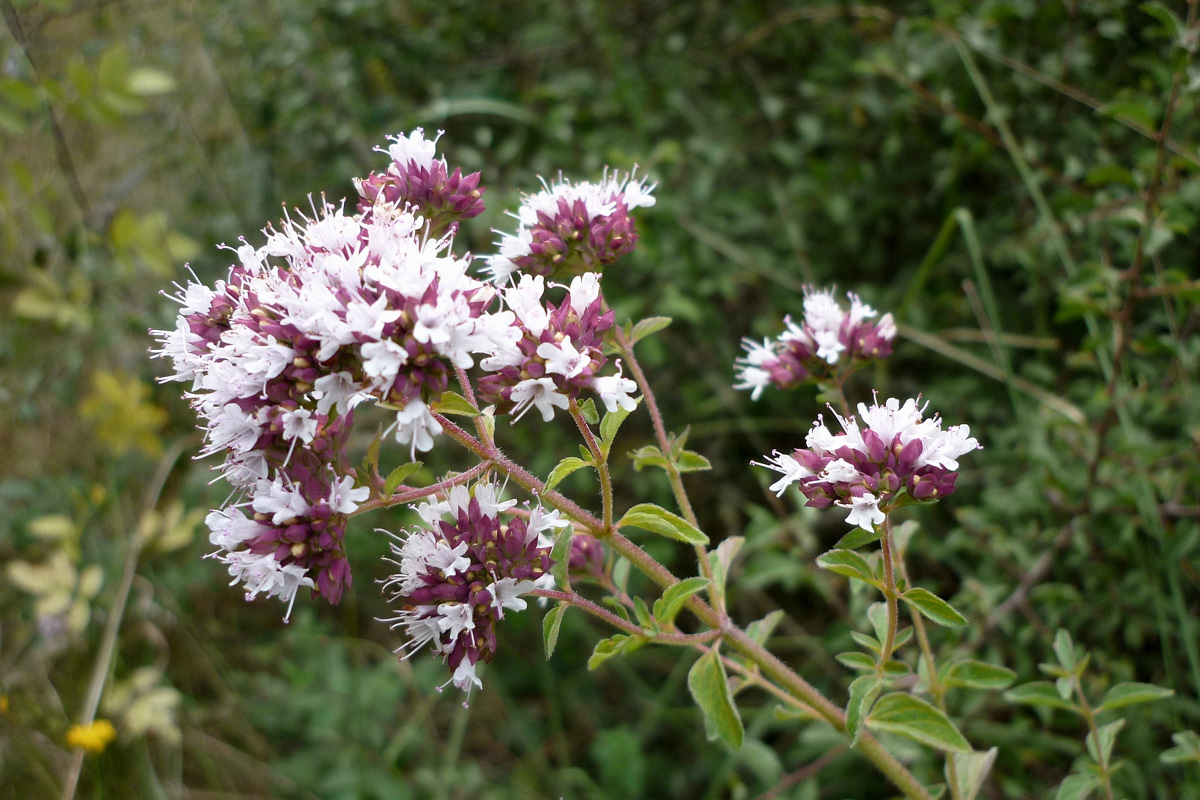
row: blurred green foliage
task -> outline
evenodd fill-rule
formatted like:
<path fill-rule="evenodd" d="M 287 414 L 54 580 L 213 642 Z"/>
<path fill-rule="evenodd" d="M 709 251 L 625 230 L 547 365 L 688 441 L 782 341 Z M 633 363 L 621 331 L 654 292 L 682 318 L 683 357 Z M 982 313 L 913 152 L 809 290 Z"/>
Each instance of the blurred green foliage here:
<path fill-rule="evenodd" d="M 358 580 L 342 606 L 300 609 L 287 629 L 272 605 L 244 604 L 206 553 L 198 515 L 226 493 L 187 459 L 200 441 L 176 386 L 154 386 L 145 329 L 167 327 L 175 309 L 157 294 L 190 263 L 204 281 L 221 275 L 231 259 L 212 245 L 247 237 L 312 192 L 349 196 L 352 179 L 383 163 L 371 149 L 392 132 L 441 128 L 448 162 L 483 172 L 489 211 L 461 234 L 457 247 L 485 253 L 520 190 L 560 171 L 575 178 L 636 164 L 659 182 L 657 207 L 641 216 L 639 249 L 605 276 L 605 292 L 623 317 L 670 315 L 676 322 L 639 347 L 673 429 L 692 425 L 688 446 L 710 459 L 713 471 L 686 476 L 709 534 L 748 536 L 730 602 L 738 621 L 785 609 L 772 648 L 839 702 L 851 675 L 834 660 L 870 599 L 812 564 L 841 535 L 841 520 L 771 496 L 749 459 L 798 445 L 821 406 L 809 393 L 769 393 L 755 405 L 729 387 L 740 336 L 776 333 L 809 281 L 855 290 L 903 323 L 897 354 L 850 386 L 851 397 L 922 395 L 952 423 L 967 422 L 987 448 L 966 462 L 955 497 L 919 514 L 909 569 L 971 618 L 964 632 L 934 631 L 939 656 L 977 654 L 1035 681 L 1059 627 L 1092 652 L 1091 695 L 1124 680 L 1172 687 L 1172 700 L 1131 710 L 1119 744 L 1121 796 L 1200 798 L 1200 773 L 1184 754 L 1200 721 L 1200 451 L 1197 118 L 1196 34 L 1184 4 L 1009 0 L 887 3 L 698 2 L 283 0 L 162 3 L 0 0 L 0 558 L 7 566 L 0 594 L 0 797 L 56 797 L 71 763 L 64 732 L 80 717 L 126 561 L 136 563 L 102 714 L 125 712 L 115 744 L 84 762 L 79 797 L 172 797 L 213 792 L 320 798 L 739 797 L 884 797 L 889 789 L 853 754 L 838 755 L 813 778 L 797 772 L 837 743 L 828 731 L 776 716 L 767 698 L 741 695 L 748 740 L 739 752 L 706 741 L 683 680 L 691 659 L 650 647 L 586 673 L 586 656 L 604 631 L 568 612 L 553 662 L 542 660 L 538 613 L 515 616 L 469 712 L 433 691 L 441 675 L 426 659 L 395 663 L 378 588 L 384 545 L 371 528 L 403 525 L 399 511 L 357 524 L 349 542 Z M 986 797 L 1051 796 L 1082 750 L 1077 721 L 1057 712 L 1036 714 L 995 694 L 950 695 L 950 712 L 976 747 L 1000 747 Z M 573 447 L 570 429 L 503 428 L 500 440 L 542 476 Z M 623 504 L 669 500 L 665 479 L 616 459 Z M 925 751 L 896 748 L 923 780 L 940 781 L 940 761 Z M 644 414 L 632 417 L 616 446 L 632 450 L 652 440 Z M 585 502 L 595 488 L 583 470 L 562 485 Z M 429 457 L 426 478 L 462 462 L 447 450 Z M 1155 138 L 1174 96 L 1170 136 Z"/>

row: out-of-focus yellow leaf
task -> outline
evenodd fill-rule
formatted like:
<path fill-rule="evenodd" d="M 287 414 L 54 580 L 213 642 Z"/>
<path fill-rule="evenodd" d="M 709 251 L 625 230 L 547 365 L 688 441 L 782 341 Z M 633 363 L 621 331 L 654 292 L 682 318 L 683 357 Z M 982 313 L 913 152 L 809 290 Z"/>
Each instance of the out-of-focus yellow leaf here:
<path fill-rule="evenodd" d="M 30 533 L 38 538 L 53 541 L 68 541 L 77 538 L 78 530 L 70 517 L 62 514 L 53 514 L 39 517 L 30 522 L 28 528 Z"/>
<path fill-rule="evenodd" d="M 131 71 L 128 76 L 126 87 L 128 91 L 134 94 L 143 96 L 164 94 L 174 91 L 177 85 L 175 79 L 167 73 L 160 70 L 149 68 L 139 68 Z"/>
<path fill-rule="evenodd" d="M 159 433 L 168 420 L 167 412 L 149 399 L 149 386 L 135 376 L 102 370 L 93 373 L 91 389 L 79 404 L 79 416 L 93 426 L 97 440 L 115 456 L 121 456 L 133 447 L 152 457 L 162 452 L 162 442 Z"/>

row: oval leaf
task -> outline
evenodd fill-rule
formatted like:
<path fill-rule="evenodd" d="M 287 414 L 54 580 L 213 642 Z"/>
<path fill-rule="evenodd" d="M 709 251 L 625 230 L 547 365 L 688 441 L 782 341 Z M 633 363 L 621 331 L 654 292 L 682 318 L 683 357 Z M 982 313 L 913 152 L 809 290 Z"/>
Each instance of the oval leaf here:
<path fill-rule="evenodd" d="M 405 479 L 416 473 L 423 465 L 421 461 L 413 461 L 406 464 L 401 465 L 392 470 L 386 478 L 383 493 L 385 497 L 392 495 Z"/>
<path fill-rule="evenodd" d="M 709 582 L 706 578 L 693 577 L 671 585 L 664 591 L 662 596 L 654 605 L 654 616 L 660 624 L 665 625 L 671 624 L 688 598 L 705 589 Z"/>
<path fill-rule="evenodd" d="M 589 462 L 577 457 L 567 457 L 558 463 L 552 471 L 547 479 L 545 486 L 545 491 L 550 491 L 564 479 L 569 475 L 578 470 L 585 467 L 592 466 Z"/>
<path fill-rule="evenodd" d="M 672 539 L 690 544 L 706 544 L 710 541 L 705 534 L 682 518 L 662 508 L 652 504 L 639 504 L 630 509 L 617 524 L 617 528 L 627 526 L 640 528 Z"/>
<path fill-rule="evenodd" d="M 833 549 L 823 554 L 816 559 L 816 563 L 820 567 L 852 579 L 860 580 L 878 588 L 879 584 L 875 579 L 869 564 L 864 557 L 850 550 Z"/>
<path fill-rule="evenodd" d="M 852 746 L 856 743 L 862 728 L 862 721 L 866 713 L 870 712 L 874 701 L 882 689 L 882 684 L 878 676 L 874 674 L 859 676 L 851 684 L 849 688 L 849 698 L 846 709 L 846 718 L 847 732 L 850 736 Z"/>
<path fill-rule="evenodd" d="M 1134 704 L 1156 701 L 1172 696 L 1175 691 L 1156 686 L 1152 684 L 1131 682 L 1114 685 L 1105 695 L 1096 713 L 1112 710 Z"/>
<path fill-rule="evenodd" d="M 954 663 L 943 669 L 939 680 L 946 688 L 971 688 L 989 690 L 1000 690 L 1009 687 L 1016 678 L 1016 673 L 1006 668 L 975 660 L 967 660 Z"/>
<path fill-rule="evenodd" d="M 550 659 L 556 647 L 563 617 L 568 607 L 568 603 L 561 603 L 546 614 L 543 620 L 543 636 L 546 658 Z"/>
<path fill-rule="evenodd" d="M 1049 682 L 1035 682 L 1019 686 L 1005 693 L 1004 697 L 1011 702 L 1027 705 L 1048 707 L 1065 709 L 1077 714 L 1081 714 L 1081 709 L 1076 705 L 1062 699 L 1054 684 Z"/>
<path fill-rule="evenodd" d="M 718 650 L 714 648 L 697 660 L 689 672 L 687 681 L 689 690 L 693 698 L 714 730 L 733 748 L 740 748 L 744 737 L 743 725 L 737 710 L 732 701 L 724 668 L 720 660 Z"/>
<path fill-rule="evenodd" d="M 891 693 L 879 699 L 867 720 L 867 726 L 874 730 L 899 735 L 944 751 L 968 753 L 972 751 L 970 745 L 949 719 L 938 709 L 924 701 L 906 693 Z"/>
<path fill-rule="evenodd" d="M 835 548 L 839 549 L 852 550 L 878 540 L 882 537 L 883 530 L 875 526 L 872 531 L 865 531 L 861 527 L 856 527 L 844 536 L 836 543 Z"/>
<path fill-rule="evenodd" d="M 473 417 L 480 415 L 480 411 L 464 397 L 452 391 L 444 391 L 439 399 L 433 406 L 432 411 L 445 415 L 455 415 Z"/>
<path fill-rule="evenodd" d="M 946 602 L 927 590 L 918 587 L 910 589 L 903 594 L 902 598 L 927 618 L 940 625 L 950 627 L 962 627 L 969 624 L 967 619 Z"/>

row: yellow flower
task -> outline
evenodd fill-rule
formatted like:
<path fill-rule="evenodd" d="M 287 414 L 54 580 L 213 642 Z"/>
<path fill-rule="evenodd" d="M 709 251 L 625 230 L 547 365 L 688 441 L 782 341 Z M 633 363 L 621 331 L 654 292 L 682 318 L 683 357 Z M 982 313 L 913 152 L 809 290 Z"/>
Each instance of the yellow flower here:
<path fill-rule="evenodd" d="M 66 741 L 69 746 L 83 749 L 93 753 L 99 753 L 103 751 L 106 745 L 115 738 L 116 732 L 112 724 L 108 720 L 100 719 L 86 726 L 74 725 L 67 732 Z"/>
<path fill-rule="evenodd" d="M 0 714 L 8 713 L 9 708 L 9 699 L 7 695 L 0 695 Z"/>

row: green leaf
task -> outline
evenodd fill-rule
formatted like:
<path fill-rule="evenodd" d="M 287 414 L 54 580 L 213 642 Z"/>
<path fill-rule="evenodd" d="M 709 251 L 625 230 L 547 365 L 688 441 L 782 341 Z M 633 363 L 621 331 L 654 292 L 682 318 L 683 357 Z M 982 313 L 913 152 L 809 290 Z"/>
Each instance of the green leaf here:
<path fill-rule="evenodd" d="M 640 596 L 634 597 L 634 610 L 639 624 L 644 628 L 654 628 L 654 621 L 644 600 Z"/>
<path fill-rule="evenodd" d="M 957 792 L 951 794 L 961 800 L 975 800 L 994 764 L 998 753 L 998 748 L 994 747 L 987 751 L 948 755 L 946 768 L 947 784 L 950 784 L 950 763 L 954 765 Z"/>
<path fill-rule="evenodd" d="M 862 647 L 873 652 L 878 655 L 881 654 L 882 648 L 881 642 L 875 638 L 865 634 L 855 631 L 851 631 L 850 635 L 853 640 Z"/>
<path fill-rule="evenodd" d="M 836 660 L 851 669 L 863 672 L 870 672 L 874 671 L 876 664 L 875 660 L 865 653 L 854 651 L 839 653 L 835 656 Z"/>
<path fill-rule="evenodd" d="M 875 579 L 869 564 L 864 557 L 851 550 L 832 549 L 815 559 L 818 566 L 849 578 L 863 581 L 878 588 L 879 582 Z"/>
<path fill-rule="evenodd" d="M 732 701 L 727 679 L 718 649 L 714 647 L 698 659 L 689 672 L 687 680 L 689 690 L 693 698 L 714 730 L 733 748 L 740 748 L 744 737 L 743 725 L 737 710 Z"/>
<path fill-rule="evenodd" d="M 708 554 L 709 561 L 713 577 L 713 586 L 709 594 L 719 605 L 724 606 L 725 600 L 726 586 L 732 562 L 745 543 L 744 536 L 730 536 L 723 540 L 718 546 L 715 551 Z"/>
<path fill-rule="evenodd" d="M 917 587 L 908 590 L 901 596 L 905 601 L 927 618 L 940 625 L 950 627 L 962 627 L 969 624 L 966 618 L 943 600 L 927 590 Z"/>
<path fill-rule="evenodd" d="M 867 720 L 867 726 L 874 730 L 899 735 L 944 751 L 970 753 L 972 748 L 949 719 L 938 709 L 926 702 L 906 693 L 891 693 L 880 698 Z"/>
<path fill-rule="evenodd" d="M 768 639 L 783 618 L 785 612 L 781 609 L 777 609 L 765 615 L 762 619 L 751 622 L 746 628 L 746 632 L 749 637 L 760 645 L 765 645 Z"/>
<path fill-rule="evenodd" d="M 629 337 L 629 342 L 631 346 L 646 337 L 664 329 L 670 325 L 672 321 L 671 317 L 660 316 L 653 316 L 638 321 L 633 327 Z"/>
<path fill-rule="evenodd" d="M 888 627 L 888 609 L 885 602 L 875 602 L 870 605 L 867 610 L 867 617 L 872 626 L 876 640 L 881 643 L 886 638 Z"/>
<path fill-rule="evenodd" d="M 1093 776 L 1073 774 L 1066 777 L 1060 785 L 1054 800 L 1086 800 L 1099 785 L 1098 779 Z"/>
<path fill-rule="evenodd" d="M 1150 684 L 1129 682 L 1117 684 L 1108 690 L 1096 712 L 1109 711 L 1134 704 L 1157 701 L 1172 696 L 1175 691 Z"/>
<path fill-rule="evenodd" d="M 574 457 L 566 457 L 555 466 L 547 479 L 545 486 L 545 491 L 550 491 L 569 475 L 578 470 L 593 465 L 588 461 Z"/>
<path fill-rule="evenodd" d="M 690 544 L 706 544 L 710 541 L 702 532 L 680 517 L 656 505 L 645 503 L 630 508 L 617 524 L 617 527 L 631 526 L 643 529 L 672 539 Z"/>
<path fill-rule="evenodd" d="M 631 412 L 626 410 L 622 407 L 618 407 L 616 411 L 608 412 L 600 422 L 600 432 L 601 436 L 600 449 L 603 455 L 607 458 L 612 444 L 619 429 Z M 636 401 L 640 403 L 640 396 Z"/>
<path fill-rule="evenodd" d="M 440 398 L 432 406 L 433 412 L 445 415 L 454 415 L 472 417 L 479 416 L 480 411 L 465 398 L 454 392 L 448 390 L 443 392 Z"/>
<path fill-rule="evenodd" d="M 710 470 L 712 465 L 706 457 L 690 450 L 682 450 L 678 455 L 676 462 L 676 468 L 678 472 L 683 473 Z"/>
<path fill-rule="evenodd" d="M 640 471 L 644 468 L 649 467 L 657 467 L 666 470 L 669 466 L 669 462 L 660 449 L 654 445 L 646 445 L 628 454 L 629 458 L 633 461 L 635 471 Z"/>
<path fill-rule="evenodd" d="M 399 466 L 392 470 L 386 478 L 383 490 L 383 497 L 390 497 L 403 482 L 407 478 L 416 473 L 424 464 L 420 461 L 414 461 Z"/>
<path fill-rule="evenodd" d="M 857 743 L 862 727 L 862 721 L 871 710 L 872 705 L 882 690 L 882 683 L 876 674 L 871 674 L 858 677 L 850 684 L 848 702 L 845 710 L 846 716 L 847 732 L 851 738 L 851 746 Z"/>
<path fill-rule="evenodd" d="M 1162 753 L 1159 759 L 1164 763 L 1176 763 L 1195 762 L 1200 763 L 1200 736 L 1191 731 L 1183 731 L 1172 735 L 1172 739 L 1176 746 Z"/>
<path fill-rule="evenodd" d="M 1173 43 L 1179 44 L 1186 29 L 1186 25 L 1175 12 L 1163 3 L 1156 0 L 1152 2 L 1147 2 L 1138 7 L 1141 11 L 1153 17 L 1160 22 Z"/>
<path fill-rule="evenodd" d="M 1056 633 L 1053 645 L 1053 650 L 1061 665 L 1069 672 L 1073 671 L 1077 665 L 1077 660 L 1074 645 L 1069 632 L 1064 629 L 1059 629 Z"/>
<path fill-rule="evenodd" d="M 1016 687 L 1005 693 L 1004 697 L 1011 702 L 1025 705 L 1058 708 L 1064 709 L 1077 714 L 1082 714 L 1081 709 L 1076 705 L 1061 698 L 1054 684 L 1047 682 L 1035 682 Z"/>
<path fill-rule="evenodd" d="M 571 550 L 571 544 L 574 533 L 574 525 L 566 525 L 556 534 L 550 557 L 552 561 L 551 572 L 555 579 L 557 586 L 565 589 L 569 588 L 569 565 Z"/>
<path fill-rule="evenodd" d="M 1094 737 L 1090 731 L 1085 740 L 1088 751 L 1094 760 L 1099 764 L 1110 764 L 1111 756 L 1116 737 L 1125 724 L 1125 719 L 1119 719 L 1113 722 L 1098 728 Z"/>
<path fill-rule="evenodd" d="M 624 634 L 618 634 L 602 640 L 597 643 L 588 661 L 587 666 L 589 670 L 593 670 L 610 658 L 619 654 L 630 647 L 631 636 Z"/>
<path fill-rule="evenodd" d="M 565 602 L 557 605 L 546 614 L 543 620 L 543 639 L 547 661 L 551 658 L 556 646 L 563 618 L 569 605 Z"/>
<path fill-rule="evenodd" d="M 377 429 L 376 435 L 368 447 L 367 453 L 363 463 L 363 471 L 365 476 L 372 476 L 376 474 L 378 466 L 379 455 L 381 447 L 382 431 L 383 430 L 381 424 Z"/>
<path fill-rule="evenodd" d="M 683 607 L 686 600 L 706 588 L 710 582 L 705 578 L 699 577 L 693 577 L 671 585 L 665 590 L 660 598 L 654 603 L 654 616 L 661 625 L 670 625 Z"/>
<path fill-rule="evenodd" d="M 1016 673 L 1004 667 L 975 660 L 966 660 L 952 663 L 940 670 L 939 683 L 948 688 L 968 688 L 988 690 L 1001 690 L 1010 686 L 1016 677 Z"/>
<path fill-rule="evenodd" d="M 882 537 L 882 530 L 876 526 L 872 532 L 866 531 L 857 526 L 840 539 L 835 546 L 836 549 L 852 550 L 878 540 Z"/>
<path fill-rule="evenodd" d="M 588 424 L 595 425 L 599 422 L 600 418 L 594 401 L 591 397 L 579 404 L 580 413 Z"/>

